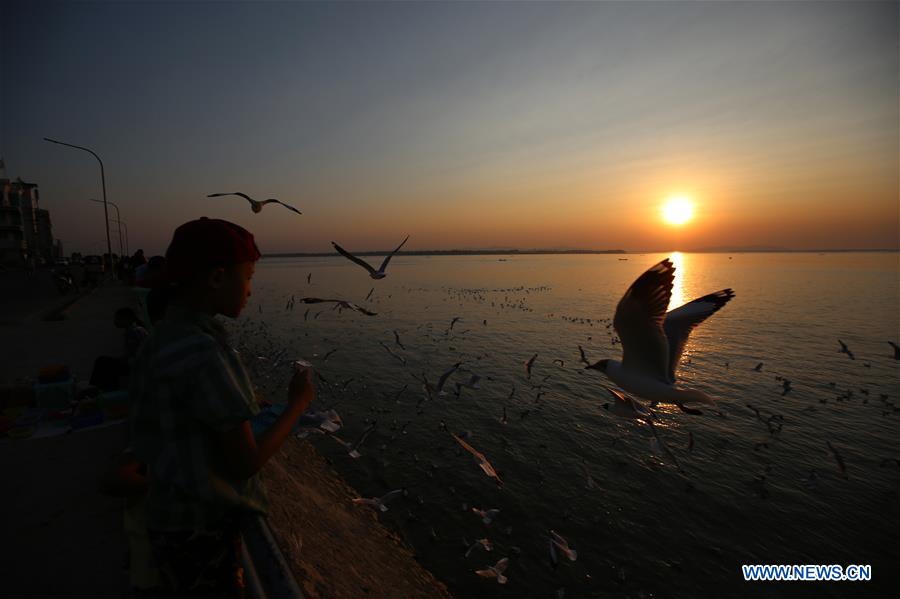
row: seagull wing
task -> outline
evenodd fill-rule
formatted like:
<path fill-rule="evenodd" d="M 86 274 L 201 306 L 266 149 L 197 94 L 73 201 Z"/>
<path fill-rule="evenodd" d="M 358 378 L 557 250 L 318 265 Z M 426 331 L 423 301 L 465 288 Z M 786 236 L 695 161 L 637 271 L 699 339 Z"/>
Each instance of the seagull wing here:
<path fill-rule="evenodd" d="M 656 440 L 661 450 L 668 459 L 680 470 L 680 465 L 676 457 L 659 436 L 655 427 L 652 421 L 648 421 L 653 438 Z"/>
<path fill-rule="evenodd" d="M 479 465 L 486 475 L 499 481 L 501 481 L 496 471 L 487 459 L 481 461 Z"/>
<path fill-rule="evenodd" d="M 613 323 L 623 345 L 623 367 L 629 370 L 639 372 L 665 383 L 669 382 L 667 373 L 668 343 L 663 330 L 663 323 L 672 290 L 675 269 L 672 263 L 667 259 L 655 265 L 642 274 L 628 289 L 618 304 Z"/>
<path fill-rule="evenodd" d="M 464 440 L 455 434 L 451 433 L 454 439 L 464 448 L 468 451 L 479 460 L 482 462 L 487 462 L 487 461 L 484 455 L 475 449 Z"/>
<path fill-rule="evenodd" d="M 352 449 L 354 450 L 361 446 L 365 442 L 377 425 L 373 423 L 366 428 L 361 435 L 352 445 Z"/>
<path fill-rule="evenodd" d="M 502 574 L 507 568 L 509 562 L 508 558 L 503 558 L 497 562 L 493 568 L 495 569 L 498 574 Z"/>
<path fill-rule="evenodd" d="M 409 238 L 409 234 L 394 251 L 385 257 L 381 265 L 378 270 L 378 272 L 384 272 L 389 262 L 396 252 L 400 250 Z"/>
<path fill-rule="evenodd" d="M 365 498 L 359 497 L 361 498 L 353 498 L 352 501 L 355 504 L 367 505 L 375 507 L 379 505 L 379 501 L 374 498 Z"/>
<path fill-rule="evenodd" d="M 560 535 L 553 530 L 550 530 L 549 532 L 553 541 L 554 541 L 561 547 L 568 548 L 568 542 Z"/>
<path fill-rule="evenodd" d="M 384 495 L 378 500 L 382 503 L 386 503 L 405 493 L 403 489 L 396 489 Z"/>
<path fill-rule="evenodd" d="M 355 304 L 351 302 L 343 302 L 347 308 L 364 314 L 370 316 L 378 315 L 377 313 L 370 311 Z"/>
<path fill-rule="evenodd" d="M 290 210 L 294 211 L 298 214 L 302 214 L 302 212 L 301 212 L 292 206 L 289 205 L 276 199 L 269 199 L 262 202 L 262 204 L 266 204 L 272 202 L 277 203 L 285 207 Z"/>
<path fill-rule="evenodd" d="M 334 242 L 331 243 L 337 251 L 345 257 L 366 269 L 369 273 L 374 274 L 376 273 L 372 266 L 363 260 L 351 254 Z"/>
<path fill-rule="evenodd" d="M 447 378 L 451 375 L 460 367 L 461 363 L 459 361 L 449 369 L 442 374 L 438 381 L 438 383 L 436 388 L 439 393 L 442 390 Z"/>
<path fill-rule="evenodd" d="M 252 198 L 245 194 L 241 192 L 228 192 L 224 193 L 218 193 L 210 194 L 206 197 L 213 197 L 228 196 L 232 195 L 241 197 L 247 200 L 252 203 L 256 201 L 252 199 Z"/>
<path fill-rule="evenodd" d="M 668 377 L 670 382 L 674 382 L 676 369 L 691 331 L 707 318 L 719 310 L 734 297 L 734 291 L 729 288 L 715 292 L 694 300 L 666 314 L 663 327 L 668 343 Z"/>
<path fill-rule="evenodd" d="M 579 344 L 578 348 L 580 353 L 580 361 L 588 365 L 590 364 L 582 347 Z"/>

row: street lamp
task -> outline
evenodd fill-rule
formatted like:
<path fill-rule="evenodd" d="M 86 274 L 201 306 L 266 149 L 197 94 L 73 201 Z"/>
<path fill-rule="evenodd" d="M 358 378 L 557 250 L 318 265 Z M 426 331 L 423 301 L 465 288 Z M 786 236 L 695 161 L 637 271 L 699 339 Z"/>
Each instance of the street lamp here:
<path fill-rule="evenodd" d="M 113 219 L 113 221 L 119 225 L 119 234 L 121 240 L 122 227 L 124 227 L 125 235 L 125 256 L 130 256 L 129 239 L 127 223 L 119 220 Z"/>
<path fill-rule="evenodd" d="M 102 161 L 96 153 L 88 148 L 67 143 L 45 137 L 44 140 L 50 142 L 82 150 L 88 152 L 96 158 L 100 165 L 104 208 L 105 218 L 106 216 L 105 225 L 107 244 L 107 248 L 110 262 L 110 266 L 112 269 L 112 255 L 108 216 L 108 212 L 106 195 L 105 178 L 104 166 Z"/>
<path fill-rule="evenodd" d="M 107 203 L 115 208 L 117 213 L 117 219 L 121 220 L 120 212 L 118 207 L 113 201 L 108 201 Z M 123 250 L 122 238 L 120 229 L 119 234 L 120 255 L 122 254 Z M 89 201 L 93 201 L 99 203 L 104 203 L 100 200 L 97 200 L 89 197 Z"/>

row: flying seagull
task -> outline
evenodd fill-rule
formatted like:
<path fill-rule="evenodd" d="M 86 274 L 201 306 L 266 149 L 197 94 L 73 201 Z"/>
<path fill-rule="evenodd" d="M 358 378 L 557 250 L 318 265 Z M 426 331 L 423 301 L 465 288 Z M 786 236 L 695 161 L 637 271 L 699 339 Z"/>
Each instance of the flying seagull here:
<path fill-rule="evenodd" d="M 403 364 L 406 365 L 407 362 L 405 358 L 396 353 L 387 345 L 383 342 L 379 340 L 379 344 L 393 357 L 398 360 Z"/>
<path fill-rule="evenodd" d="M 405 496 L 407 493 L 406 489 L 396 489 L 386 494 L 379 498 L 363 498 L 361 497 L 352 499 L 353 504 L 358 504 L 367 505 L 378 509 L 382 512 L 388 511 L 387 503 L 400 496 Z"/>
<path fill-rule="evenodd" d="M 277 203 L 298 214 L 303 214 L 295 208 L 276 199 L 269 199 L 262 201 L 258 201 L 241 192 L 229 192 L 227 193 L 216 193 L 210 194 L 206 197 L 237 196 L 244 198 L 250 203 L 252 211 L 255 213 L 260 213 L 264 205 L 271 203 Z"/>
<path fill-rule="evenodd" d="M 503 574 L 507 567 L 509 562 L 508 558 L 504 557 L 493 566 L 489 566 L 485 569 L 477 570 L 474 572 L 480 576 L 489 578 L 496 577 L 499 584 L 505 584 L 508 579 Z"/>
<path fill-rule="evenodd" d="M 892 347 L 894 350 L 894 356 L 893 356 L 895 360 L 900 360 L 900 346 L 899 346 L 895 343 L 891 341 L 887 341 Z"/>
<path fill-rule="evenodd" d="M 398 346 L 402 349 L 404 350 L 406 349 L 402 343 L 401 343 L 398 332 L 395 329 L 393 332 L 395 337 L 395 341 Z"/>
<path fill-rule="evenodd" d="M 309 297 L 300 298 L 300 301 L 307 304 L 322 303 L 335 303 L 337 308 L 338 307 L 351 310 L 370 316 L 374 316 L 378 313 L 372 312 L 353 303 L 345 300 L 335 299 L 324 299 Z"/>
<path fill-rule="evenodd" d="M 855 360 L 855 358 L 854 354 L 850 351 L 848 347 L 844 342 L 839 339 L 838 341 L 841 346 L 841 349 L 837 352 L 839 353 L 843 353 L 847 354 L 850 358 L 851 360 Z"/>
<path fill-rule="evenodd" d="M 568 542 L 560 535 L 553 530 L 550 530 L 550 544 L 551 560 L 555 566 L 558 560 L 557 559 L 556 549 L 560 549 L 570 561 L 575 561 L 577 558 L 577 551 L 570 548 Z"/>
<path fill-rule="evenodd" d="M 435 391 L 438 396 L 444 396 L 447 394 L 443 390 L 444 385 L 445 385 L 448 378 L 461 366 L 461 362 L 457 362 L 442 374 L 439 379 Z"/>
<path fill-rule="evenodd" d="M 699 402 L 714 404 L 713 398 L 700 391 L 676 387 L 676 370 L 690 333 L 694 328 L 720 309 L 734 297 L 734 292 L 729 288 L 705 295 L 667 313 L 666 310 L 671 297 L 675 268 L 667 258 L 647 270 L 630 286 L 618 304 L 613 321 L 614 327 L 619 336 L 623 350 L 622 362 L 606 358 L 586 367 L 600 371 L 626 391 L 653 402 L 674 404 L 687 411 L 683 404 Z"/>
<path fill-rule="evenodd" d="M 490 525 L 495 517 L 500 513 L 500 510 L 494 508 L 486 510 L 482 510 L 474 507 L 473 506 L 472 511 L 480 516 L 482 520 L 485 525 Z"/>
<path fill-rule="evenodd" d="M 529 360 L 524 363 L 526 370 L 527 374 L 527 378 L 530 379 L 533 365 L 538 355 L 536 352 Z"/>
<path fill-rule="evenodd" d="M 680 466 L 675 456 L 659 436 L 653 422 L 653 413 L 645 406 L 633 398 L 607 386 L 607 389 L 614 399 L 614 404 L 606 403 L 603 407 L 615 415 L 646 423 L 650 428 L 652 434 L 651 445 L 653 451 L 666 457 L 680 469 Z"/>
<path fill-rule="evenodd" d="M 468 548 L 463 557 L 468 557 L 472 550 L 479 545 L 483 547 L 485 551 L 489 552 L 493 550 L 493 545 L 491 541 L 486 538 L 481 538 L 483 539 L 478 539 L 470 545 L 464 540 L 465 544 Z"/>
<path fill-rule="evenodd" d="M 330 436 L 347 449 L 349 457 L 356 459 L 362 456 L 358 451 L 358 449 L 367 439 L 369 435 L 373 432 L 376 427 L 376 423 L 374 422 L 367 427 L 356 441 L 351 443 L 347 442 L 333 434 Z"/>
<path fill-rule="evenodd" d="M 385 257 L 377 272 L 373 267 L 363 260 L 346 251 L 332 240 L 332 244 L 337 251 L 345 257 L 366 269 L 372 279 L 383 279 L 386 275 L 385 270 L 394 254 L 401 249 L 409 238 L 408 235 L 398 247 Z"/>
<path fill-rule="evenodd" d="M 835 459 L 840 471 L 844 478 L 848 478 L 846 471 L 845 463 L 842 457 L 831 443 L 830 441 L 825 441 L 828 447 L 832 453 Z"/>
<path fill-rule="evenodd" d="M 479 375 L 474 373 L 470 376 L 469 380 L 463 383 L 456 383 L 455 385 L 458 396 L 461 388 L 467 388 L 473 390 L 478 390 L 482 388 L 478 384 L 482 377 Z"/>
<path fill-rule="evenodd" d="M 580 353 L 580 357 L 579 361 L 587 365 L 591 365 L 587 358 L 584 350 L 581 345 L 577 345 Z"/>
<path fill-rule="evenodd" d="M 479 465 L 485 474 L 496 481 L 498 485 L 503 485 L 502 481 L 493 467 L 484 455 L 475 449 L 460 437 L 455 434 L 451 433 L 453 437 L 461 446 L 472 454 L 475 458 L 479 460 Z"/>

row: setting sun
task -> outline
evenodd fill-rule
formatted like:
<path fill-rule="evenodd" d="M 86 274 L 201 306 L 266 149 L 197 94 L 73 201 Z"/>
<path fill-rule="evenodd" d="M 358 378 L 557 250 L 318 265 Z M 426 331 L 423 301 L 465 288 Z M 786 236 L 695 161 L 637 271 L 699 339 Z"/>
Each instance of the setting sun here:
<path fill-rule="evenodd" d="M 664 220 L 668 223 L 674 225 L 681 225 L 686 223 L 692 219 L 693 215 L 693 204 L 687 196 L 673 196 L 668 199 L 664 205 L 662 211 Z"/>

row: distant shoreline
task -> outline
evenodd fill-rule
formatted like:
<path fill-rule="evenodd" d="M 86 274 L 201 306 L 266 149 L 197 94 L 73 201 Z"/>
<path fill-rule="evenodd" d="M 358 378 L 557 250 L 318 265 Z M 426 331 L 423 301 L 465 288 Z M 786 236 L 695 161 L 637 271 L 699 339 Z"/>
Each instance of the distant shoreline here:
<path fill-rule="evenodd" d="M 681 251 L 685 253 L 707 253 L 730 254 L 761 253 L 899 253 L 900 249 L 809 249 L 797 250 L 773 248 L 771 249 L 732 249 L 667 250 L 629 251 L 619 249 L 603 250 L 558 250 L 546 249 L 524 250 L 513 249 L 493 250 L 437 250 L 405 251 L 397 252 L 396 256 L 472 256 L 485 255 L 490 256 L 531 255 L 635 255 Z M 262 258 L 326 257 L 340 257 L 337 252 L 293 252 L 291 253 L 280 253 L 264 254 Z M 382 256 L 391 252 L 387 251 L 372 251 L 354 252 L 358 256 Z"/>

